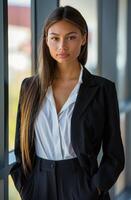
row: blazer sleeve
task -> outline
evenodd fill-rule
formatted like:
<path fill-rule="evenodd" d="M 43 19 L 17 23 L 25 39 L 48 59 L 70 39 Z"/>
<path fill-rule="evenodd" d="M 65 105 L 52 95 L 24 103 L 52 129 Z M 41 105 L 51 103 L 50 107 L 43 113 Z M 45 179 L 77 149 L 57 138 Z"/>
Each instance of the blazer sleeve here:
<path fill-rule="evenodd" d="M 21 157 L 20 142 L 20 129 L 21 113 L 21 106 L 22 98 L 24 94 L 25 87 L 27 80 L 27 78 L 23 80 L 21 85 L 19 97 L 18 106 L 17 113 L 16 124 L 15 139 L 15 146 L 14 150 L 16 158 L 16 162 L 21 163 L 22 159 Z"/>
<path fill-rule="evenodd" d="M 92 181 L 94 185 L 100 189 L 102 191 L 106 193 L 113 185 L 116 181 L 121 171 L 123 170 L 125 162 L 123 145 L 122 142 L 120 128 L 120 119 L 118 103 L 117 95 L 115 85 L 112 81 L 111 83 L 107 84 L 105 84 L 103 90 L 105 106 L 105 126 L 103 134 L 103 140 L 102 144 L 103 154 L 97 173 L 92 177 Z"/>
<path fill-rule="evenodd" d="M 20 107 L 21 107 L 22 96 L 24 95 L 24 91 L 26 80 L 27 79 L 24 79 L 21 85 L 21 87 L 19 97 L 17 113 L 16 124 L 15 141 L 14 152 L 16 157 L 16 161 L 12 167 L 11 168 L 10 173 L 16 187 L 18 191 L 20 191 L 21 185 L 22 177 L 24 177 L 24 175 L 22 169 L 22 160 L 20 146 L 20 125 L 21 115 L 21 111 Z"/>

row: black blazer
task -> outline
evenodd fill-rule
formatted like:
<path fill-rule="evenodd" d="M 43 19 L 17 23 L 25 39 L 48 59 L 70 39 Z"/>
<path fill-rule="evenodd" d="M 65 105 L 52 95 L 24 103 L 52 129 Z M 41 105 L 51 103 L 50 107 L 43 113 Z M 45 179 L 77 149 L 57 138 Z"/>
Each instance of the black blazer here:
<path fill-rule="evenodd" d="M 119 112 L 117 96 L 115 86 L 113 82 L 107 79 L 92 74 L 84 67 L 83 75 L 82 78 L 83 82 L 80 87 L 73 112 L 71 120 L 71 139 L 72 145 L 82 168 L 87 171 L 91 178 L 92 183 L 96 186 L 99 187 L 103 195 L 107 195 L 109 190 L 116 181 L 120 173 L 124 167 L 124 152 L 121 138 Z M 20 138 L 20 103 L 22 95 L 24 95 L 24 92 L 33 78 L 31 77 L 24 80 L 21 87 L 20 97 L 17 118 L 16 130 L 15 147 L 16 163 L 11 170 L 11 174 L 14 181 L 17 187 L 19 187 L 21 181 L 20 178 L 20 171 L 17 171 L 16 169 L 21 165 Z M 103 155 L 99 167 L 97 161 L 97 157 L 101 147 L 103 151 Z M 32 158 L 35 154 L 35 147 L 31 150 Z M 18 173 L 13 173 L 15 169 Z M 29 134 L 32 134 L 31 130 Z"/>

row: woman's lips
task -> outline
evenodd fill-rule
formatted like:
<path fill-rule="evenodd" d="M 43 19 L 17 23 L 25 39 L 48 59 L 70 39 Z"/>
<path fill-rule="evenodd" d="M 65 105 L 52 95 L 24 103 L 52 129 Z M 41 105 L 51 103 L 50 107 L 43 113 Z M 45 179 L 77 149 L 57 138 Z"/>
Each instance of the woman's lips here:
<path fill-rule="evenodd" d="M 62 58 L 66 58 L 70 55 L 66 53 L 61 53 L 56 55 L 58 55 L 58 57 Z"/>

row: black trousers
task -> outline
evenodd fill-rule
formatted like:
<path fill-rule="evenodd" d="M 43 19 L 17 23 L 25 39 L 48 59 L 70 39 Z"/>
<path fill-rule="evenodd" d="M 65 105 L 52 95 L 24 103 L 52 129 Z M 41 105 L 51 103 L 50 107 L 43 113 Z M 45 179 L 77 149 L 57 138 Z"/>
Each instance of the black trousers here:
<path fill-rule="evenodd" d="M 98 192 L 94 185 L 92 185 L 90 177 L 88 175 L 80 166 L 77 158 L 76 158 L 65 160 L 56 161 L 48 160 L 37 157 L 35 167 L 30 175 L 23 185 L 21 190 L 20 193 L 22 200 L 95 200 L 99 199 Z"/>
<path fill-rule="evenodd" d="M 17 182 L 17 186 L 20 185 L 22 186 L 17 188 L 20 194 L 22 200 L 99 200 L 110 200 L 109 195 L 103 196 L 100 197 L 96 188 L 91 182 L 91 178 L 85 170 L 81 167 L 77 158 L 70 159 L 66 160 L 55 161 L 43 159 L 38 157 L 36 157 L 36 162 L 35 166 L 32 171 L 27 178 L 22 180 L 22 176 L 19 185 L 17 179 L 20 173 L 20 169 L 17 168 L 11 172 L 13 178 L 14 176 L 14 183 Z"/>

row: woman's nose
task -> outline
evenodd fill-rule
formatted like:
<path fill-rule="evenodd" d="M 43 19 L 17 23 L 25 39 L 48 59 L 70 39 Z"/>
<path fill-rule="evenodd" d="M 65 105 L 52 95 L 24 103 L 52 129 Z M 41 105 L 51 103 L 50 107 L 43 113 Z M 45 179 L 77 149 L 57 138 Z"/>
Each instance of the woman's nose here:
<path fill-rule="evenodd" d="M 59 44 L 58 49 L 61 50 L 66 50 L 67 49 L 67 45 L 65 40 L 64 39 L 60 41 Z"/>

